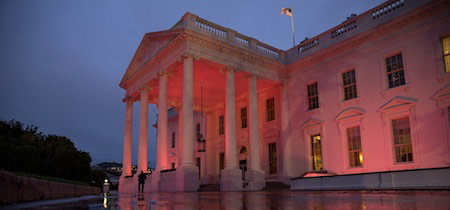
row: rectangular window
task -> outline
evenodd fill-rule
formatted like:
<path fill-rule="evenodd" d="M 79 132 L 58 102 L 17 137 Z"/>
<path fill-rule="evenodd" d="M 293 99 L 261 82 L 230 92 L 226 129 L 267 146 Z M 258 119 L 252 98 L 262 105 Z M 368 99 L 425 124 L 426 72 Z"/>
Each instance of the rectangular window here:
<path fill-rule="evenodd" d="M 411 139 L 409 120 L 409 117 L 404 117 L 406 118 L 403 118 L 392 120 L 392 126 L 394 149 L 396 157 L 396 159 L 395 159 L 397 163 L 406 162 L 412 162 L 413 160 L 413 155 Z"/>
<path fill-rule="evenodd" d="M 349 159 L 349 163 L 350 167 L 359 167 L 363 165 L 363 160 L 362 156 L 361 143 L 360 128 L 359 126 L 357 127 L 347 128 L 347 139 L 348 145 Z"/>
<path fill-rule="evenodd" d="M 175 132 L 172 132 L 171 143 L 172 141 L 171 145 L 171 148 L 175 148 Z"/>
<path fill-rule="evenodd" d="M 318 86 L 317 82 L 314 83 L 307 86 L 308 104 L 308 110 L 311 110 L 319 108 L 318 93 Z"/>
<path fill-rule="evenodd" d="M 391 88 L 397 87 L 405 84 L 405 76 L 404 71 L 402 57 L 402 53 L 386 58 L 386 67 L 388 82 L 388 87 Z"/>
<path fill-rule="evenodd" d="M 356 81 L 355 70 L 351 70 L 351 71 L 344 72 L 342 75 L 343 83 L 344 96 L 344 100 L 347 100 L 352 99 L 357 97 L 357 92 Z"/>
<path fill-rule="evenodd" d="M 321 138 L 320 134 L 316 134 L 311 136 L 311 149 L 312 169 L 315 171 L 320 171 L 323 169 L 322 158 L 321 139 Z"/>
<path fill-rule="evenodd" d="M 219 156 L 220 163 L 219 161 L 220 170 L 224 169 L 224 160 L 225 156 L 224 153 L 220 153 Z"/>
<path fill-rule="evenodd" d="M 200 124 L 198 124 L 200 123 L 196 124 L 196 139 L 199 139 L 201 133 L 200 130 Z"/>
<path fill-rule="evenodd" d="M 222 115 L 220 116 L 219 117 L 219 135 L 225 134 L 224 133 L 224 116 Z"/>
<path fill-rule="evenodd" d="M 171 169 L 175 169 L 175 163 L 173 161 L 171 164 Z"/>
<path fill-rule="evenodd" d="M 247 108 L 245 107 L 243 108 L 241 108 L 241 128 L 247 128 Z"/>
<path fill-rule="evenodd" d="M 275 109 L 274 98 L 271 98 L 266 100 L 266 108 L 267 122 L 274 120 L 275 120 Z"/>
<path fill-rule="evenodd" d="M 276 174 L 277 172 L 277 168 L 276 151 L 276 143 L 270 143 L 269 145 L 268 143 L 269 151 L 269 173 L 272 174 Z"/>
<path fill-rule="evenodd" d="M 448 37 L 447 37 L 442 40 L 444 55 L 445 69 L 446 73 L 450 73 L 450 36 Z"/>

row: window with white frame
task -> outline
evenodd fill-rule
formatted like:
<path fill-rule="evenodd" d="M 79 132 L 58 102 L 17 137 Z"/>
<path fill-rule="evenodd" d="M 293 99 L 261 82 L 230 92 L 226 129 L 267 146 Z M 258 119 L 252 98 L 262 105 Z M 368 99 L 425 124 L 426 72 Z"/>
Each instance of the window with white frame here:
<path fill-rule="evenodd" d="M 175 132 L 172 132 L 171 141 L 171 148 L 175 148 Z"/>
<path fill-rule="evenodd" d="M 356 79 L 356 75 L 355 70 L 350 70 L 352 71 L 349 71 L 342 73 L 343 85 L 344 96 L 344 100 L 348 100 L 350 99 L 357 98 L 358 97 L 357 92 Z"/>
<path fill-rule="evenodd" d="M 243 107 L 242 109 L 241 107 L 241 128 L 247 128 L 247 107 Z"/>
<path fill-rule="evenodd" d="M 392 121 L 392 131 L 393 141 L 395 156 L 395 160 L 397 163 L 408 162 L 412 162 L 413 160 L 413 152 L 411 140 L 411 134 L 410 130 L 409 117 L 402 117 L 404 118 L 394 119 Z"/>
<path fill-rule="evenodd" d="M 266 100 L 266 112 L 267 122 L 275 120 L 275 102 L 273 97 Z"/>
<path fill-rule="evenodd" d="M 318 90 L 318 86 L 317 82 L 314 83 L 307 86 L 308 106 L 308 110 L 311 110 L 319 108 Z"/>
<path fill-rule="evenodd" d="M 403 85 L 406 83 L 404 69 L 403 62 L 402 53 L 399 53 L 399 54 L 392 56 L 386 58 L 386 71 L 388 82 L 388 88 L 392 88 Z"/>
<path fill-rule="evenodd" d="M 224 116 L 222 115 L 220 116 L 219 117 L 219 135 L 225 134 L 224 133 Z"/>
<path fill-rule="evenodd" d="M 442 39 L 443 51 L 444 61 L 445 67 L 445 71 L 446 73 L 450 73 L 450 36 L 449 36 Z"/>
<path fill-rule="evenodd" d="M 361 127 L 358 126 L 349 128 L 346 129 L 347 137 L 348 148 L 349 158 L 349 166 L 352 167 L 359 167 L 363 166 L 362 150 L 361 145 L 361 139 L 360 128 Z"/>
<path fill-rule="evenodd" d="M 276 143 L 269 143 L 268 145 L 269 151 L 269 174 L 276 174 L 277 172 L 277 166 Z"/>

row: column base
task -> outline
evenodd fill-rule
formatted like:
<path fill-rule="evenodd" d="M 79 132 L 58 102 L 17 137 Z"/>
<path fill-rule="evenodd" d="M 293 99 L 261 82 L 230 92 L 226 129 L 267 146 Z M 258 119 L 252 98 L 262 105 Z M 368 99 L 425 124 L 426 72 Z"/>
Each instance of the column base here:
<path fill-rule="evenodd" d="M 134 177 L 130 177 L 120 176 L 119 179 L 119 186 L 118 192 L 121 194 L 134 194 L 138 192 L 138 188 L 137 181 L 136 183 Z"/>
<path fill-rule="evenodd" d="M 266 187 L 265 172 L 261 170 L 250 170 L 245 173 L 245 180 L 248 181 L 248 184 L 245 189 L 249 191 L 256 191 L 261 190 Z"/>
<path fill-rule="evenodd" d="M 287 185 L 290 185 L 290 181 L 293 177 L 292 173 L 290 172 L 292 171 L 287 170 L 283 170 L 282 172 L 281 170 L 279 177 L 278 177 L 281 182 Z"/>
<path fill-rule="evenodd" d="M 224 169 L 221 171 L 220 190 L 223 191 L 242 191 L 242 184 L 243 186 L 242 179 L 242 172 L 241 170 L 236 168 L 237 169 Z"/>
<path fill-rule="evenodd" d="M 176 169 L 176 182 L 175 180 L 176 191 L 181 192 L 189 192 L 198 191 L 200 184 L 199 175 L 199 171 L 198 167 L 194 166 L 181 166 Z"/>

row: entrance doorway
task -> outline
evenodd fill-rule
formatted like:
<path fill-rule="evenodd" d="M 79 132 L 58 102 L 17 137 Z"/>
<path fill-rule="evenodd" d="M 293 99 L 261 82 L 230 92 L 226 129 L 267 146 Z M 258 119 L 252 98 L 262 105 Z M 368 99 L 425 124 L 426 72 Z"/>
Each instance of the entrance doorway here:
<path fill-rule="evenodd" d="M 239 167 L 242 172 L 242 180 L 245 180 L 245 173 L 247 170 L 247 162 L 245 158 L 244 160 L 240 160 L 239 163 Z"/>
<path fill-rule="evenodd" d="M 311 136 L 311 151 L 312 167 L 313 171 L 319 171 L 323 169 L 322 156 L 321 142 L 321 138 L 320 134 L 316 134 Z"/>

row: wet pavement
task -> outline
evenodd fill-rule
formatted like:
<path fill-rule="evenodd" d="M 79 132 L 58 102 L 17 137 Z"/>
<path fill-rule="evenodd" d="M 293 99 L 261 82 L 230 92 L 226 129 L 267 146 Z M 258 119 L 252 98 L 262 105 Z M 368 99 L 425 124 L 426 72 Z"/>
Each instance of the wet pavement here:
<path fill-rule="evenodd" d="M 320 210 L 331 209 L 335 210 L 344 209 L 364 210 L 369 209 L 381 210 L 386 209 L 431 209 L 435 210 L 446 209 L 450 209 L 450 191 L 397 191 L 371 192 L 349 191 L 323 192 L 279 191 L 262 191 L 258 192 L 204 192 L 182 193 L 150 193 L 118 196 L 115 192 L 108 196 L 86 196 L 78 198 L 63 199 L 48 201 L 42 201 L 25 203 L 9 206 L 1 206 L 0 209 L 116 209 L 124 209 L 128 210 L 141 209 L 259 209 L 267 210 L 278 209 L 309 209 Z"/>

